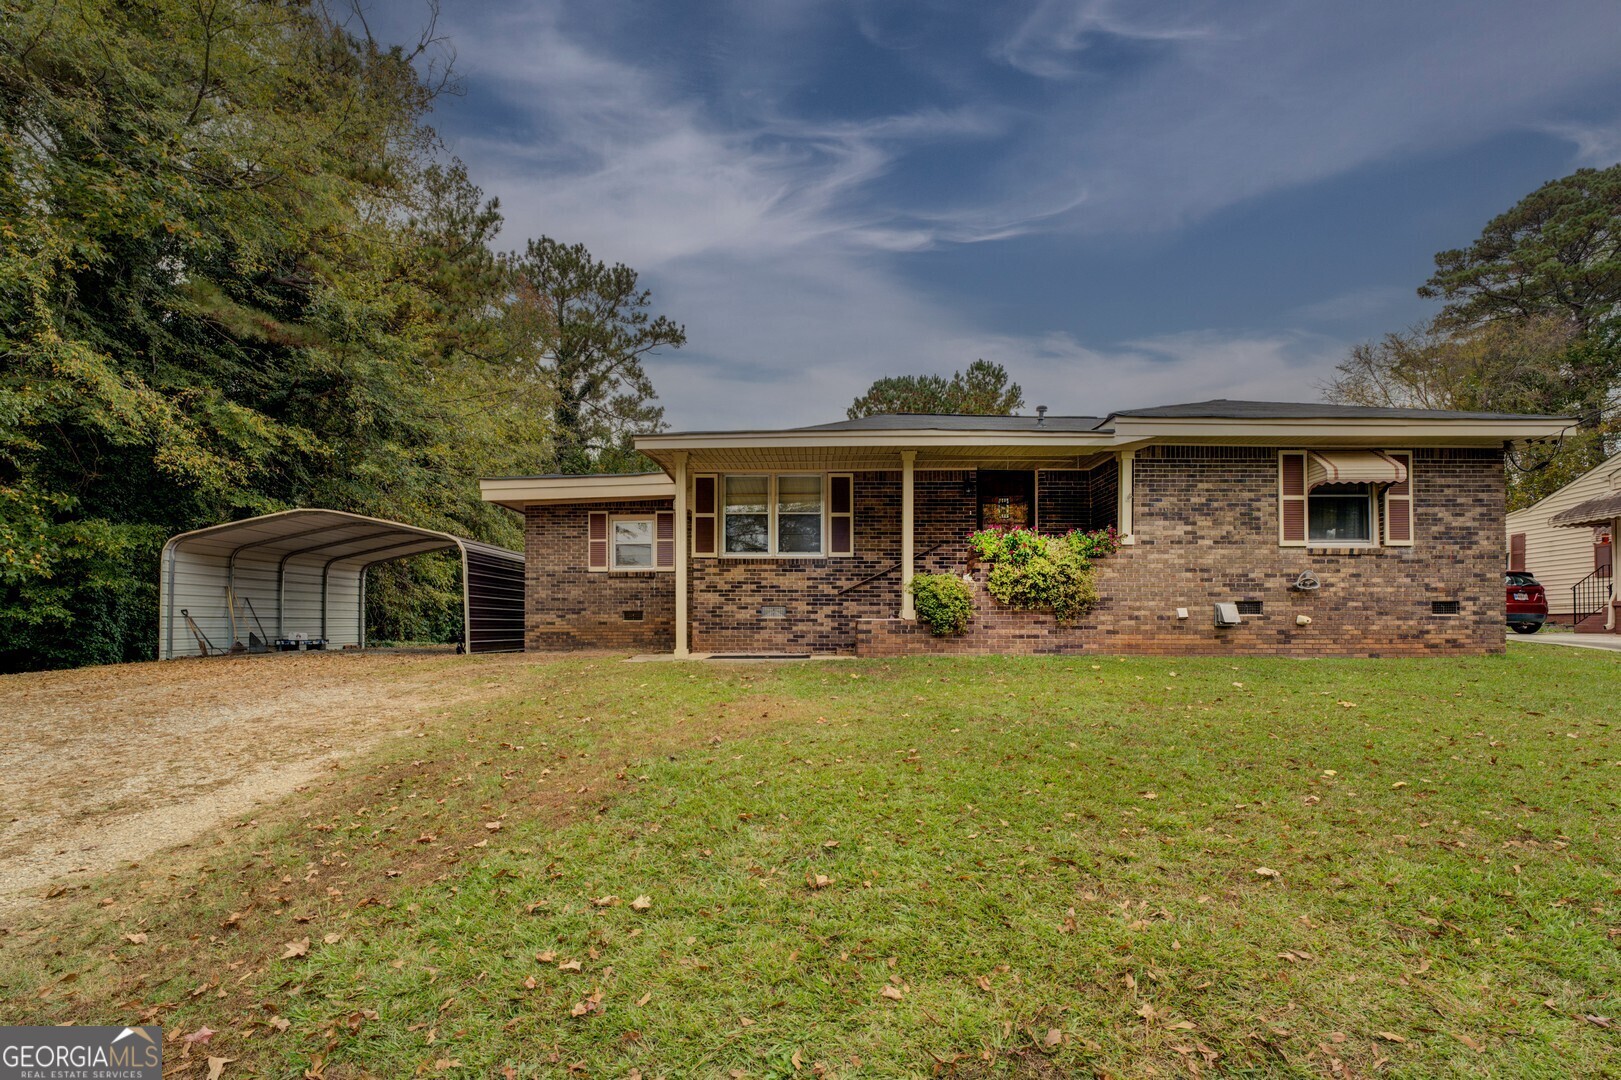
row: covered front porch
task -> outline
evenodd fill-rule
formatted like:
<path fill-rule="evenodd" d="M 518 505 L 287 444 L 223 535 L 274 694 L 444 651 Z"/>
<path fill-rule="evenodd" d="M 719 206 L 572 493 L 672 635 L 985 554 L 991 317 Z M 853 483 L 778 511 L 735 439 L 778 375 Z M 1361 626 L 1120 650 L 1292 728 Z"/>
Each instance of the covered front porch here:
<path fill-rule="evenodd" d="M 1097 450 L 1089 446 L 1020 445 L 1016 440 L 974 445 L 852 446 L 828 445 L 825 438 L 813 446 L 665 448 L 652 436 L 641 445 L 674 479 L 674 520 L 692 523 L 693 544 L 674 545 L 674 656 L 743 650 L 854 652 L 860 623 L 873 619 L 916 620 L 910 584 L 919 572 L 963 572 L 968 555 L 968 534 L 985 527 L 1024 527 L 1050 534 L 1113 528 L 1131 544 L 1132 450 Z M 827 476 L 821 511 L 826 538 L 821 553 L 796 557 L 770 552 L 728 553 L 727 500 L 736 497 L 728 479 L 777 477 L 769 490 L 781 494 L 782 477 Z"/>
<path fill-rule="evenodd" d="M 1548 523 L 1557 528 L 1589 529 L 1595 534 L 1595 570 L 1572 587 L 1572 610 L 1573 628 L 1580 633 L 1621 634 L 1621 600 L 1614 587 L 1613 550 L 1614 539 L 1621 529 L 1621 492 L 1585 501 L 1553 516 Z M 1596 557 L 1600 551 L 1609 557 L 1601 561 Z"/>

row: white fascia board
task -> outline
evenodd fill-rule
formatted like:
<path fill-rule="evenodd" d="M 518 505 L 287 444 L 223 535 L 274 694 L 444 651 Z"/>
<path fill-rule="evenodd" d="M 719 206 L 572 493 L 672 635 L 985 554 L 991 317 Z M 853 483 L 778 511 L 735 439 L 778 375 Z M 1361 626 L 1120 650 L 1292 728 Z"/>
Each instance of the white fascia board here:
<path fill-rule="evenodd" d="M 528 505 L 560 504 L 588 502 L 649 500 L 674 498 L 675 483 L 668 475 L 616 475 L 548 478 L 489 478 L 480 480 L 481 499 L 519 510 Z"/>
<path fill-rule="evenodd" d="M 1197 419 L 1117 418 L 1115 433 L 1117 443 L 1161 442 L 1182 439 L 1219 439 L 1225 442 L 1249 441 L 1253 444 L 1318 443 L 1326 444 L 1338 441 L 1400 445 L 1416 442 L 1490 445 L 1503 442 L 1556 438 L 1574 425 L 1575 421 L 1537 419 L 1485 420 L 1460 420 L 1377 418 L 1350 420 L 1339 418 L 1258 420 L 1250 419 Z"/>

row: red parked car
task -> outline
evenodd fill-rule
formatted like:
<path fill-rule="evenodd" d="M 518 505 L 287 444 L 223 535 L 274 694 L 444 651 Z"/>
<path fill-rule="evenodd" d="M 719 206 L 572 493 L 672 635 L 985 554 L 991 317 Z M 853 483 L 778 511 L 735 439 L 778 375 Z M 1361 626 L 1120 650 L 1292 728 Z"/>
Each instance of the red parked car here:
<path fill-rule="evenodd" d="M 1536 633 L 1545 622 L 1548 614 L 1548 605 L 1544 588 L 1530 573 L 1519 571 L 1505 572 L 1507 619 L 1508 625 L 1517 632 L 1524 634 Z"/>

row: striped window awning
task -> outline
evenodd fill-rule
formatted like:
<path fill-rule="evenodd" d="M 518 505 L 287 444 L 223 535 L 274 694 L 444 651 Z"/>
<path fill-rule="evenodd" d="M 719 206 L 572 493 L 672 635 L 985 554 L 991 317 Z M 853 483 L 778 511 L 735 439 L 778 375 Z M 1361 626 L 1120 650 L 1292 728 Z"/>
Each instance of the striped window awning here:
<path fill-rule="evenodd" d="M 1307 465 L 1308 489 L 1331 484 L 1398 484 L 1407 480 L 1407 469 L 1402 462 L 1376 451 L 1313 451 L 1308 454 Z"/>

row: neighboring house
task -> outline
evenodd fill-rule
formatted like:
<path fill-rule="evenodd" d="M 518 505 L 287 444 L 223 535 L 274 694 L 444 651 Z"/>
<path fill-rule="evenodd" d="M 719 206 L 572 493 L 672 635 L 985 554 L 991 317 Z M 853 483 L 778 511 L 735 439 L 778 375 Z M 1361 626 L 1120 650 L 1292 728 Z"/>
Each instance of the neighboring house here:
<path fill-rule="evenodd" d="M 885 415 L 797 429 L 657 434 L 637 438 L 636 446 L 663 470 L 653 474 L 489 479 L 483 497 L 522 512 L 526 519 L 527 648 L 599 648 L 720 654 L 1105 653 L 1347 655 L 1498 652 L 1504 648 L 1502 553 L 1505 447 L 1521 440 L 1553 438 L 1571 422 L 1564 418 L 1222 400 L 1085 417 Z M 1046 533 L 1116 527 L 1124 546 L 1097 564 L 1101 604 L 1074 625 L 1058 625 L 1049 613 L 1007 610 L 986 594 L 978 571 L 975 620 L 962 637 L 936 638 L 916 623 L 906 583 L 915 572 L 970 571 L 966 536 L 984 524 L 1023 522 Z M 1213 604 L 1239 604 L 1241 623 L 1217 627 Z M 1307 570 L 1320 588 L 1295 588 Z"/>
<path fill-rule="evenodd" d="M 1617 517 L 1621 517 L 1621 455 L 1609 460 L 1529 507 L 1506 515 L 1508 569 L 1530 571 L 1545 587 L 1551 620 L 1577 624 L 1583 632 L 1615 628 L 1615 619 L 1606 618 L 1612 592 L 1613 543 Z"/>

